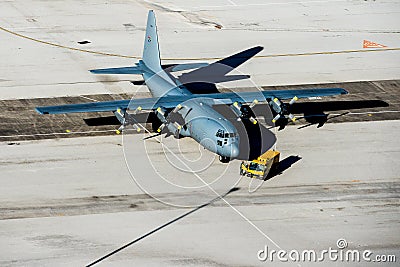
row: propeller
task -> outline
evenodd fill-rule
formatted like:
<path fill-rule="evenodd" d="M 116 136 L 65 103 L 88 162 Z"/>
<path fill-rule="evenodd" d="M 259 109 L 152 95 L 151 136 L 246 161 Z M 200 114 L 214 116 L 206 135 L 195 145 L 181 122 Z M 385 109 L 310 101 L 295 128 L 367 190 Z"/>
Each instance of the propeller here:
<path fill-rule="evenodd" d="M 276 114 L 276 115 L 272 120 L 273 123 L 276 123 L 280 118 L 284 118 L 289 119 L 293 122 L 297 121 L 296 120 L 296 117 L 291 113 L 289 112 L 290 108 L 290 106 L 294 104 L 298 99 L 298 97 L 296 96 L 294 96 L 287 105 L 281 102 L 278 98 L 274 98 L 273 100 L 269 102 L 269 104 L 272 109 Z"/>
<path fill-rule="evenodd" d="M 156 110 L 156 114 L 162 123 L 158 129 L 157 128 L 157 132 L 161 134 L 165 127 L 167 127 L 168 131 L 174 134 L 174 137 L 177 138 L 179 137 L 179 133 L 182 128 L 182 125 L 175 121 L 171 121 L 172 116 L 178 112 L 178 111 L 184 107 L 180 104 L 174 108 L 168 116 L 167 117 L 166 109 L 162 107 L 158 107 Z"/>
<path fill-rule="evenodd" d="M 125 109 L 118 108 L 114 113 L 117 118 L 121 123 L 121 125 L 116 131 L 117 134 L 120 134 L 128 125 L 132 125 L 134 129 L 138 132 L 142 131 L 141 130 L 141 128 L 137 125 L 135 119 L 134 120 L 133 116 L 139 113 L 142 109 L 139 105 L 131 114 L 127 113 Z"/>
<path fill-rule="evenodd" d="M 244 108 L 240 103 L 236 102 L 234 102 L 231 107 L 232 107 L 232 109 L 237 116 L 237 121 L 241 121 L 243 117 L 244 118 L 248 118 L 253 124 L 257 124 L 258 122 L 250 113 L 249 111 L 245 112 L 244 113 Z M 254 101 L 247 107 L 251 110 L 255 105 L 259 103 L 260 102 L 256 99 L 252 100 Z"/>

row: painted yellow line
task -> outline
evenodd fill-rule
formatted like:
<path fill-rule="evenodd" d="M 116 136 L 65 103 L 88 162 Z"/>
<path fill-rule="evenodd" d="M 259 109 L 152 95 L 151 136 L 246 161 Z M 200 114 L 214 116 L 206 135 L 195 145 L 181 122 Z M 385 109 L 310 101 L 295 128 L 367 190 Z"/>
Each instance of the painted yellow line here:
<path fill-rule="evenodd" d="M 396 47 L 394 48 L 387 48 L 365 49 L 350 50 L 330 51 L 313 52 L 299 53 L 275 54 L 254 56 L 253 58 L 264 58 L 287 57 L 303 56 L 324 55 L 344 54 L 353 53 L 361 53 L 376 52 L 395 51 L 399 51 L 400 47 Z M 141 59 L 141 56 L 133 56 L 118 54 L 96 51 L 83 49 L 72 47 L 66 46 L 59 44 L 41 40 L 31 37 L 0 27 L 0 30 L 25 39 L 55 47 L 81 52 L 100 55 L 125 58 Z M 162 60 L 170 61 L 187 60 L 193 61 L 202 60 L 220 60 L 224 57 L 205 57 L 199 58 L 183 57 L 181 58 L 162 58 Z"/>
<path fill-rule="evenodd" d="M 0 26 L 0 30 L 4 31 L 13 35 L 26 39 L 40 43 L 52 46 L 70 50 L 88 53 L 108 56 L 119 57 L 131 58 L 135 58 L 139 59 L 140 57 L 131 56 L 127 56 L 116 54 L 101 52 L 89 50 L 81 49 L 62 45 L 37 39 L 11 31 Z"/>

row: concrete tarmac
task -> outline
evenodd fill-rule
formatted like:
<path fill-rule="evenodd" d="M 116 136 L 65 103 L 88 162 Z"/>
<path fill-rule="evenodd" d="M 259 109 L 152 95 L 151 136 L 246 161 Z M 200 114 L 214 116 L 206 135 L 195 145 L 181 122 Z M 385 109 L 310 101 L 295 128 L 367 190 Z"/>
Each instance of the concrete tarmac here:
<path fill-rule="evenodd" d="M 284 158 L 297 155 L 302 158 L 282 173 L 265 182 L 238 177 L 239 162 L 235 161 L 226 166 L 215 160 L 212 167 L 198 173 L 204 177 L 212 177 L 225 171 L 211 187 L 218 192 L 224 192 L 237 183 L 241 190 L 228 196 L 226 200 L 233 208 L 220 201 L 164 229 L 105 261 L 103 266 L 125 266 L 129 265 L 170 266 L 190 265 L 197 266 L 262 266 L 268 263 L 257 260 L 257 252 L 267 246 L 271 249 L 278 249 L 274 244 L 237 213 L 236 209 L 283 249 L 313 249 L 317 251 L 336 247 L 336 240 L 346 238 L 350 249 L 372 250 L 374 254 L 399 255 L 399 168 L 397 163 L 400 158 L 397 134 L 400 127 L 399 121 L 328 124 L 319 129 L 309 127 L 302 130 L 290 126 L 278 134 L 278 146 Z M 188 210 L 177 205 L 196 206 L 216 195 L 207 187 L 186 188 L 167 184 L 192 181 L 193 174 L 174 169 L 167 182 L 152 174 L 157 172 L 164 174 L 157 164 L 169 165 L 166 153 L 151 153 L 161 145 L 152 140 L 144 151 L 140 148 L 141 136 L 136 134 L 125 140 L 120 136 L 88 137 L 33 141 L 22 141 L 18 146 L 2 143 L 0 168 L 2 173 L 0 230 L 1 266 L 8 266 L 82 266 Z M 197 143 L 185 139 L 183 155 L 197 150 Z M 343 262 L 326 260 L 323 265 L 342 266 Z M 135 142 L 135 146 L 125 146 L 125 154 L 121 145 L 126 141 Z M 135 169 L 133 179 L 127 166 Z M 351 266 L 367 266 L 362 261 Z M 147 167 L 149 159 L 156 167 Z M 309 262 L 301 262 L 301 266 L 310 266 Z M 140 184 L 151 196 L 144 194 Z"/>

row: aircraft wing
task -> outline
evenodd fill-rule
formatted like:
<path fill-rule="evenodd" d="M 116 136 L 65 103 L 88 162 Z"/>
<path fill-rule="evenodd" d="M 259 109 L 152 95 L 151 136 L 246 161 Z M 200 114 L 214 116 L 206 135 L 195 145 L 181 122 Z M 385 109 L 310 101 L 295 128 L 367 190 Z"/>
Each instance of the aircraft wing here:
<path fill-rule="evenodd" d="M 262 91 L 250 92 L 241 92 L 206 94 L 199 94 L 179 96 L 169 96 L 157 98 L 144 98 L 128 100 L 121 100 L 101 102 L 93 102 L 87 103 L 52 106 L 36 107 L 36 111 L 41 114 L 60 114 L 84 112 L 96 112 L 115 111 L 118 109 L 134 110 L 138 108 L 145 110 L 154 110 L 159 107 L 170 108 L 174 108 L 183 102 L 196 98 L 213 99 L 227 105 L 232 104 L 235 102 L 244 103 L 250 103 L 256 99 L 260 102 L 270 99 L 278 98 L 282 100 L 286 99 L 290 99 L 296 96 L 300 98 L 319 97 L 346 94 L 349 92 L 341 88 L 319 88 L 317 89 L 281 90 Z"/>
<path fill-rule="evenodd" d="M 277 98 L 283 100 L 290 99 L 294 97 L 302 98 L 317 97 L 331 96 L 345 94 L 349 94 L 346 90 L 342 88 L 317 88 L 315 89 L 309 89 L 287 90 L 271 90 L 267 91 L 245 92 L 240 92 L 209 94 L 202 96 L 205 97 L 224 100 L 223 101 L 224 104 L 231 104 L 235 102 L 244 103 L 250 103 L 256 99 L 261 103 L 267 99 L 271 100 Z"/>

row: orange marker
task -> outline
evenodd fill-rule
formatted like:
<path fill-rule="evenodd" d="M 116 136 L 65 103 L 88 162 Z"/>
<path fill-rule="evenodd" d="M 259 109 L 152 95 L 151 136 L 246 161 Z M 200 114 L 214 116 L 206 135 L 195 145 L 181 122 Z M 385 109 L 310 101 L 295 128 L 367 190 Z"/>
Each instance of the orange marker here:
<path fill-rule="evenodd" d="M 364 40 L 363 43 L 363 48 L 386 48 L 387 46 L 373 42 L 366 40 Z"/>

